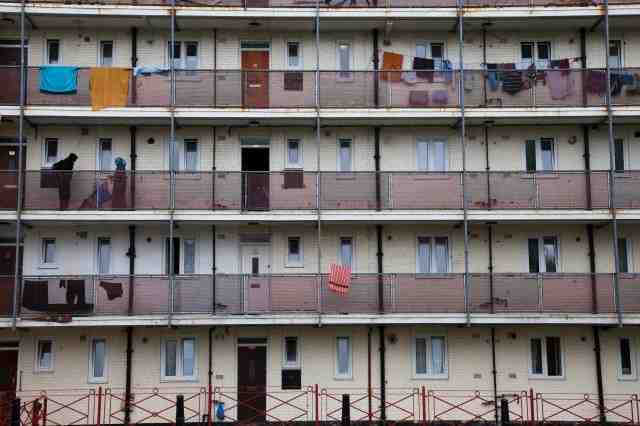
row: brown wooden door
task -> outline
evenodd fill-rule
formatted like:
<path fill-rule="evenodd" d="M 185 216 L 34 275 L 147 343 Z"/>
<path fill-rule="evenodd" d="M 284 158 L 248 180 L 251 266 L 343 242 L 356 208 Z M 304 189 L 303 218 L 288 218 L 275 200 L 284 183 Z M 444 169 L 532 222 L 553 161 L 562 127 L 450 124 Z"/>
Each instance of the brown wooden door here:
<path fill-rule="evenodd" d="M 0 146 L 0 209 L 15 209 L 17 205 L 17 186 L 18 180 L 17 176 L 18 164 L 18 146 Z M 26 151 L 23 150 L 22 162 L 24 171 L 26 161 Z"/>
<path fill-rule="evenodd" d="M 20 69 L 21 60 L 20 47 L 20 40 L 0 40 L 0 80 L 3 84 L 0 87 L 0 104 L 19 104 L 19 91 Z M 27 57 L 27 53 L 25 50 L 25 57 Z"/>
<path fill-rule="evenodd" d="M 17 373 L 18 365 L 18 351 L 14 350 L 2 350 L 0 353 L 0 425 L 4 426 L 10 424 L 11 408 L 11 404 L 16 396 Z"/>
<path fill-rule="evenodd" d="M 265 422 L 266 418 L 266 346 L 248 346 L 238 346 L 238 422 Z"/>
<path fill-rule="evenodd" d="M 16 255 L 15 246 L 7 245 L 8 246 L 0 246 L 0 315 L 5 316 L 12 314 L 14 281 L 14 276 Z"/>
<path fill-rule="evenodd" d="M 244 106 L 248 108 L 269 108 L 269 74 L 267 70 L 269 69 L 269 51 L 242 51 L 242 60 L 243 78 L 244 82 L 243 89 Z"/>

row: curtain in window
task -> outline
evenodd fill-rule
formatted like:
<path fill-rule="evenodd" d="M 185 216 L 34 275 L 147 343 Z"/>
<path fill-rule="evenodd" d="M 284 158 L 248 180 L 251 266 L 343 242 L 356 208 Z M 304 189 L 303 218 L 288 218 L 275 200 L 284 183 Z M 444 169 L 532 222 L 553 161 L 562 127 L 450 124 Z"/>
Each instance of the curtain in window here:
<path fill-rule="evenodd" d="M 185 166 L 185 170 L 192 171 L 196 171 L 198 167 L 198 146 L 197 141 L 191 140 L 185 140 L 184 143 L 185 159 L 184 157 Z"/>
<path fill-rule="evenodd" d="M 111 243 L 110 239 L 106 238 L 100 238 L 98 241 L 98 274 L 106 274 L 110 273 L 111 255 Z"/>
<path fill-rule="evenodd" d="M 441 237 L 435 238 L 434 259 L 434 268 L 433 272 L 442 273 L 448 272 L 448 239 L 446 238 Z"/>
<path fill-rule="evenodd" d="M 192 339 L 184 339 L 182 342 L 182 375 L 188 377 L 193 376 L 195 372 L 195 341 Z"/>
<path fill-rule="evenodd" d="M 111 170 L 112 166 L 112 143 L 111 139 L 101 139 L 99 143 L 99 167 L 101 171 Z"/>
<path fill-rule="evenodd" d="M 341 264 L 347 266 L 352 266 L 352 243 L 351 239 L 341 239 L 341 245 L 340 250 Z"/>
<path fill-rule="evenodd" d="M 92 363 L 93 361 L 92 370 L 92 376 L 96 378 L 104 377 L 105 355 L 106 344 L 104 340 L 98 339 L 92 341 Z"/>
<path fill-rule="evenodd" d="M 553 273 L 557 272 L 557 240 L 553 237 L 545 237 L 543 240 L 543 248 L 545 263 L 545 272 Z"/>
<path fill-rule="evenodd" d="M 417 169 L 420 171 L 429 171 L 429 156 L 428 152 L 429 150 L 429 146 L 428 142 L 422 141 L 417 142 Z"/>
<path fill-rule="evenodd" d="M 183 270 L 185 274 L 195 274 L 195 257 L 196 245 L 195 240 L 185 239 L 184 242 L 184 266 Z"/>
<path fill-rule="evenodd" d="M 431 352 L 432 374 L 445 374 L 445 342 L 444 337 L 431 337 Z"/>
<path fill-rule="evenodd" d="M 430 157 L 430 171 L 445 171 L 446 166 L 445 163 L 445 156 L 446 146 L 444 142 L 432 142 L 432 149 L 433 153 Z"/>
<path fill-rule="evenodd" d="M 431 272 L 430 262 L 431 256 L 431 239 L 426 237 L 418 237 L 418 273 L 427 273 Z"/>
<path fill-rule="evenodd" d="M 348 375 L 350 367 L 349 368 L 350 345 L 349 338 L 345 337 L 338 337 L 337 340 L 337 362 L 338 374 L 343 375 Z"/>
<path fill-rule="evenodd" d="M 341 140 L 339 146 L 339 153 L 340 171 L 351 171 L 351 140 Z"/>
<path fill-rule="evenodd" d="M 299 152 L 299 141 L 297 140 L 289 140 L 288 143 L 288 165 L 290 166 L 295 165 L 299 165 L 300 163 Z"/>

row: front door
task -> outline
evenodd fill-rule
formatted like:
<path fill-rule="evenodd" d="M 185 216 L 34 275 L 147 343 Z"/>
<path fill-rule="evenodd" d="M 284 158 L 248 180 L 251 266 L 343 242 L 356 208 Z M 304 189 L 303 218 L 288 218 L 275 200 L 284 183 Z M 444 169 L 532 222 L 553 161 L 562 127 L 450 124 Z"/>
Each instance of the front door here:
<path fill-rule="evenodd" d="M 269 257 L 269 246 L 266 244 L 251 244 L 242 246 L 242 273 L 246 276 L 245 285 L 245 311 L 249 313 L 254 313 L 267 312 L 270 306 L 269 287 L 269 278 L 268 274 L 270 270 Z"/>
<path fill-rule="evenodd" d="M 242 148 L 243 193 L 243 208 L 247 210 L 269 210 L 269 204 L 270 186 L 269 179 L 269 145 L 257 147 L 255 146 L 246 146 Z"/>
<path fill-rule="evenodd" d="M 15 264 L 16 258 L 15 245 L 0 245 L 0 316 L 12 315 Z"/>
<path fill-rule="evenodd" d="M 244 107 L 249 108 L 269 108 L 269 50 L 242 50 L 242 65 L 244 83 L 243 88 Z"/>
<path fill-rule="evenodd" d="M 17 375 L 18 365 L 18 358 L 17 343 L 16 345 L 16 350 L 5 348 L 0 348 L 0 424 L 5 425 L 10 424 L 11 409 L 11 405 L 16 396 Z"/>
<path fill-rule="evenodd" d="M 238 423 L 263 423 L 266 419 L 266 370 L 267 356 L 266 345 L 240 344 L 238 350 Z"/>
<path fill-rule="evenodd" d="M 3 83 L 3 86 L 0 90 L 0 104 L 19 104 L 20 70 L 21 61 L 20 44 L 20 40 L 13 40 L 0 40 L 0 79 Z M 25 49 L 25 58 L 28 57 L 27 51 Z"/>
<path fill-rule="evenodd" d="M 0 209 L 16 209 L 17 203 L 17 188 L 18 178 L 17 174 L 18 166 L 18 156 L 19 154 L 17 145 L 10 145 L 6 146 L 0 146 Z M 24 171 L 26 162 L 26 151 L 23 148 L 22 162 Z"/>

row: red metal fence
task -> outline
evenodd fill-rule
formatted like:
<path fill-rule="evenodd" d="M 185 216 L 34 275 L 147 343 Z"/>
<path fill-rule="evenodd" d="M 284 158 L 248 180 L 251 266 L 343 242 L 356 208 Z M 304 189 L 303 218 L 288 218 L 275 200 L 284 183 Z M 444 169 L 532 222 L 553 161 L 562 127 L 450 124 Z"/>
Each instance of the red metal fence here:
<path fill-rule="evenodd" d="M 510 422 L 518 423 L 533 422 L 544 424 L 560 422 L 585 423 L 599 422 L 602 414 L 611 423 L 634 425 L 640 424 L 640 406 L 638 394 L 604 394 L 602 407 L 597 394 L 550 393 L 499 390 L 496 396 L 490 390 L 463 390 L 416 388 L 386 388 L 384 404 L 378 388 L 323 388 L 316 384 L 289 390 L 278 388 L 258 388 L 245 391 L 232 387 L 197 387 L 133 388 L 127 405 L 124 389 L 102 388 L 30 392 L 17 392 L 16 396 L 21 399 L 19 425 L 24 426 L 124 424 L 127 409 L 130 424 L 175 424 L 176 418 L 177 395 L 183 395 L 185 422 L 211 425 L 215 422 L 233 422 L 237 424 L 274 423 L 311 423 L 338 422 L 342 419 L 343 395 L 347 395 L 351 422 L 381 421 L 384 417 L 389 424 L 445 422 L 494 422 L 500 404 L 506 401 Z M 0 426 L 9 425 L 10 414 L 0 405 Z"/>

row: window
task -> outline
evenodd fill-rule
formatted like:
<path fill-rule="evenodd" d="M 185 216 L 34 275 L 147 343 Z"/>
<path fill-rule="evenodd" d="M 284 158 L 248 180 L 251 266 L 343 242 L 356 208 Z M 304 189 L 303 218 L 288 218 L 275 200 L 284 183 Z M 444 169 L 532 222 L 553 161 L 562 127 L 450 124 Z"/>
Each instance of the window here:
<path fill-rule="evenodd" d="M 44 265 L 55 265 L 57 260 L 56 245 L 56 239 L 52 238 L 42 238 L 41 259 L 41 263 Z"/>
<path fill-rule="evenodd" d="M 547 336 L 545 337 L 537 337 L 530 340 L 531 359 L 530 372 L 531 376 L 550 377 L 563 377 L 563 360 L 560 337 L 554 336 Z"/>
<path fill-rule="evenodd" d="M 106 340 L 103 338 L 95 338 L 91 339 L 90 348 L 90 361 L 89 363 L 90 373 L 89 382 L 102 382 L 106 381 Z"/>
<path fill-rule="evenodd" d="M 49 168 L 58 161 L 58 152 L 59 142 L 57 138 L 46 138 L 44 145 L 44 166 Z"/>
<path fill-rule="evenodd" d="M 54 350 L 53 346 L 54 344 L 52 339 L 38 339 L 36 342 L 36 360 L 35 364 L 37 372 L 49 372 L 54 370 Z"/>
<path fill-rule="evenodd" d="M 622 40 L 610 40 L 609 45 L 609 64 L 610 68 L 622 68 L 623 64 L 622 51 Z"/>
<path fill-rule="evenodd" d="M 340 42 L 337 47 L 337 63 L 339 72 L 337 77 L 340 79 L 351 79 L 353 76 L 351 72 L 352 66 L 352 48 L 350 43 Z"/>
<path fill-rule="evenodd" d="M 530 172 L 541 171 L 551 171 L 556 169 L 556 157 L 555 142 L 553 138 L 542 138 L 538 140 L 527 140 L 525 143 L 525 163 L 526 171 Z"/>
<path fill-rule="evenodd" d="M 109 67 L 113 65 L 113 61 L 114 45 L 113 41 L 100 41 L 100 49 L 99 64 L 104 67 Z"/>
<path fill-rule="evenodd" d="M 302 168 L 301 139 L 287 139 L 287 168 Z"/>
<path fill-rule="evenodd" d="M 416 45 L 416 52 L 415 56 L 419 58 L 432 58 L 434 61 L 434 69 L 441 69 L 443 59 L 445 59 L 445 54 L 444 43 L 440 42 L 417 42 Z"/>
<path fill-rule="evenodd" d="M 290 368 L 300 368 L 299 340 L 298 337 L 288 336 L 284 337 L 283 348 L 283 368 L 287 369 Z"/>
<path fill-rule="evenodd" d="M 528 253 L 529 273 L 539 273 L 541 272 L 556 273 L 559 269 L 559 263 L 558 259 L 559 255 L 558 250 L 558 242 L 557 237 L 549 236 L 548 237 L 536 238 L 532 238 L 528 239 Z"/>
<path fill-rule="evenodd" d="M 551 43 L 547 41 L 541 41 L 537 42 L 521 42 L 521 63 L 523 67 L 528 67 L 535 64 L 536 68 L 550 68 L 551 52 Z"/>
<path fill-rule="evenodd" d="M 56 65 L 61 64 L 60 40 L 54 39 L 48 39 L 47 42 L 47 48 L 46 52 L 47 56 L 47 64 L 52 65 Z"/>
<path fill-rule="evenodd" d="M 114 165 L 113 161 L 112 146 L 112 139 L 108 138 L 101 138 L 98 142 L 98 170 L 105 171 L 112 170 Z"/>
<path fill-rule="evenodd" d="M 353 242 L 351 237 L 341 237 L 340 240 L 339 257 L 339 261 L 341 265 L 346 266 L 353 267 Z"/>
<path fill-rule="evenodd" d="M 636 377 L 636 360 L 634 352 L 632 345 L 633 344 L 631 339 L 627 337 L 621 337 L 619 340 L 619 378 L 624 379 L 632 379 Z"/>
<path fill-rule="evenodd" d="M 352 171 L 352 139 L 348 138 L 340 138 L 338 141 L 338 171 L 343 172 L 348 172 Z"/>
<path fill-rule="evenodd" d="M 417 266 L 417 273 L 445 273 L 449 272 L 449 262 L 448 239 L 447 237 L 418 237 L 418 241 L 417 258 L 416 262 Z"/>
<path fill-rule="evenodd" d="M 183 274 L 195 274 L 195 263 L 196 241 L 193 239 L 183 239 L 184 251 L 184 257 Z"/>
<path fill-rule="evenodd" d="M 286 52 L 288 69 L 297 70 L 302 69 L 301 44 L 298 42 L 291 41 L 293 42 L 287 42 L 287 50 Z"/>
<path fill-rule="evenodd" d="M 183 338 L 167 339 L 163 341 L 162 356 L 162 378 L 166 380 L 187 379 L 192 380 L 196 380 L 196 338 L 185 337 Z"/>
<path fill-rule="evenodd" d="M 171 144 L 171 140 L 167 140 L 167 146 L 166 150 L 167 158 L 167 167 L 176 171 L 197 171 L 199 167 L 199 139 L 191 138 L 180 140 L 175 140 L 175 144 Z"/>
<path fill-rule="evenodd" d="M 291 267 L 303 267 L 303 260 L 301 238 L 299 237 L 288 237 L 287 242 L 287 261 L 286 266 Z"/>
<path fill-rule="evenodd" d="M 336 339 L 336 378 L 341 379 L 352 379 L 352 355 L 351 338 L 348 336 L 338 336 Z"/>
<path fill-rule="evenodd" d="M 631 257 L 630 259 L 629 241 L 625 238 L 619 238 L 618 241 L 619 273 L 629 273 L 630 271 Z"/>
<path fill-rule="evenodd" d="M 189 171 L 198 171 L 198 141 L 194 139 L 185 139 L 184 142 L 184 170 Z"/>
<path fill-rule="evenodd" d="M 97 274 L 107 274 L 111 273 L 111 239 L 107 237 L 98 238 L 97 245 Z"/>
<path fill-rule="evenodd" d="M 417 378 L 443 378 L 447 376 L 448 372 L 447 359 L 446 340 L 444 336 L 417 335 L 413 340 L 414 346 L 413 350 L 414 354 L 413 360 L 414 370 L 414 376 Z"/>
<path fill-rule="evenodd" d="M 193 70 L 198 68 L 199 62 L 198 50 L 199 50 L 198 42 L 190 41 L 186 41 L 182 42 L 175 42 L 172 53 L 170 48 L 171 44 L 169 41 L 169 56 L 173 61 L 173 65 L 175 69 L 182 69 Z"/>
<path fill-rule="evenodd" d="M 446 154 L 446 142 L 442 141 L 431 141 L 422 139 L 418 139 L 416 147 L 417 171 L 445 171 L 447 167 Z"/>
<path fill-rule="evenodd" d="M 173 270 L 175 275 L 184 274 L 194 274 L 196 267 L 196 239 L 174 237 L 173 242 Z M 165 238 L 165 268 L 166 274 L 170 274 L 171 259 L 170 254 L 171 247 L 169 238 Z"/>
<path fill-rule="evenodd" d="M 614 166 L 616 172 L 623 172 L 625 169 L 625 147 L 623 139 L 614 139 Z"/>

